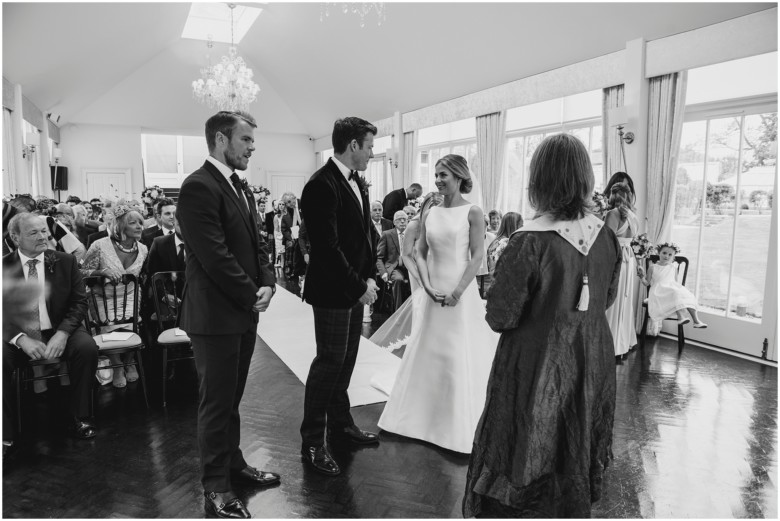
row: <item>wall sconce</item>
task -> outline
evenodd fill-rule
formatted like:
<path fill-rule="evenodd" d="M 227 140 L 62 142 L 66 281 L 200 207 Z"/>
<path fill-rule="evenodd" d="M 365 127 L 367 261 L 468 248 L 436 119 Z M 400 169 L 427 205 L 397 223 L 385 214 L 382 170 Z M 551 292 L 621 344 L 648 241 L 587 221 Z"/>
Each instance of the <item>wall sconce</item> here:
<path fill-rule="evenodd" d="M 622 132 L 628 120 L 628 112 L 626 106 L 614 108 L 608 110 L 607 117 L 609 126 L 617 128 L 618 137 L 619 137 L 624 170 L 627 174 L 627 165 L 626 161 L 624 143 L 629 145 L 634 142 L 635 136 L 633 132 Z"/>
<path fill-rule="evenodd" d="M 23 146 L 23 158 L 28 158 L 26 157 L 35 153 L 36 149 L 40 142 L 39 140 L 39 136 L 37 132 L 28 132 L 26 135 L 26 142 Z"/>
<path fill-rule="evenodd" d="M 398 163 L 397 156 L 398 158 L 398 153 L 397 149 L 389 149 L 386 151 L 386 155 L 389 165 L 394 168 L 398 168 Z"/>

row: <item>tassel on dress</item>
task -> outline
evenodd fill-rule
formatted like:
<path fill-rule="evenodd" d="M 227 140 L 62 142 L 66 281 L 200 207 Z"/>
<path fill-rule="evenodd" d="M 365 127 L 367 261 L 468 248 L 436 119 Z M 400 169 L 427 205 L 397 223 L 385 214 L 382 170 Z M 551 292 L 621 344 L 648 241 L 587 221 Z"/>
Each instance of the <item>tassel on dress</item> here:
<path fill-rule="evenodd" d="M 577 310 L 582 311 L 587 311 L 589 304 L 589 294 L 588 277 L 586 274 L 583 278 L 583 285 L 579 301 L 577 305 Z"/>

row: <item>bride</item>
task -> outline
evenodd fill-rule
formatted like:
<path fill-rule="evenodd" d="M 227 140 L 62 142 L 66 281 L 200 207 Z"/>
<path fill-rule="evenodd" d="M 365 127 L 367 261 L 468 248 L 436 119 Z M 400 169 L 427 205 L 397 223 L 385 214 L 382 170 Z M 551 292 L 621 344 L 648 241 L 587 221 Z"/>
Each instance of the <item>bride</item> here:
<path fill-rule="evenodd" d="M 436 192 L 430 192 L 423 200 L 418 213 L 410 221 L 404 233 L 404 241 L 401 256 L 408 272 L 411 289 L 411 295 L 384 323 L 370 338 L 371 342 L 388 350 L 393 351 L 406 345 L 411 337 L 420 326 L 421 322 L 419 317 L 426 294 L 422 286 L 414 257 L 415 246 L 420 235 L 420 222 L 431 207 L 441 204 L 442 196 Z M 389 395 L 397 372 L 393 371 L 389 374 L 381 373 L 371 383 Z"/>
<path fill-rule="evenodd" d="M 426 295 L 414 320 L 419 320 L 420 327 L 414 327 L 389 398 L 378 424 L 383 430 L 430 442 L 446 449 L 470 454 L 476 426 L 484 407 L 487 383 L 499 336 L 486 324 L 484 304 L 479 295 L 475 277 L 484 256 L 484 219 L 482 210 L 464 199 L 462 194 L 471 191 L 472 181 L 466 160 L 462 156 L 450 154 L 436 162 L 436 185 L 444 201 L 421 217 L 419 237 L 415 257 L 421 283 Z"/>

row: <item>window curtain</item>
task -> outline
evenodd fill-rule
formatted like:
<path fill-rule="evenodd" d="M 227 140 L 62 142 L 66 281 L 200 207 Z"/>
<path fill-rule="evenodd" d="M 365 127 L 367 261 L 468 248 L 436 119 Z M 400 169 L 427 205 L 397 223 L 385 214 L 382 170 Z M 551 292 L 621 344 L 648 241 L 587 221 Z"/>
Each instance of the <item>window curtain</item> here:
<path fill-rule="evenodd" d="M 3 183 L 6 195 L 17 193 L 15 176 L 14 153 L 15 148 L 13 144 L 12 121 L 11 112 L 8 108 L 3 108 L 3 166 L 2 164 L 4 178 Z"/>
<path fill-rule="evenodd" d="M 624 84 L 603 89 L 602 128 L 603 157 L 604 169 L 606 176 L 604 183 L 616 172 L 626 170 L 621 154 L 620 141 L 616 127 L 609 125 L 608 114 L 610 109 L 621 107 L 624 105 Z"/>
<path fill-rule="evenodd" d="M 648 122 L 647 195 L 647 237 L 654 245 L 669 239 L 674 215 L 674 202 L 678 155 L 684 118 L 687 71 L 655 77 L 649 80 Z M 646 295 L 646 287 L 642 284 L 635 303 L 637 330 L 641 332 L 643 313 L 642 302 Z M 656 334 L 661 324 L 648 324 L 648 333 Z"/>
<path fill-rule="evenodd" d="M 403 133 L 403 156 L 402 160 L 403 184 L 404 189 L 414 182 L 419 182 L 418 176 L 415 170 L 416 140 L 416 133 L 415 131 Z M 400 187 L 394 187 L 395 190 Z"/>
<path fill-rule="evenodd" d="M 501 111 L 476 117 L 477 157 L 476 171 L 481 187 L 483 209 L 486 213 L 493 209 L 497 208 L 499 192 L 503 170 L 505 146 L 505 112 Z"/>

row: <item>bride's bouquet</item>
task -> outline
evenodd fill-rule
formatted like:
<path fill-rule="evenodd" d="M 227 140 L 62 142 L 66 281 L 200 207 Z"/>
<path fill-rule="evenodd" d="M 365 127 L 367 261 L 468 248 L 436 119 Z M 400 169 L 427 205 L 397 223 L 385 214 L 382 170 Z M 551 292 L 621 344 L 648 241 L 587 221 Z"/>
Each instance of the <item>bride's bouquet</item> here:
<path fill-rule="evenodd" d="M 637 259 L 642 259 L 653 253 L 654 247 L 647 237 L 646 233 L 643 233 L 634 237 L 631 242 L 631 247 Z"/>

